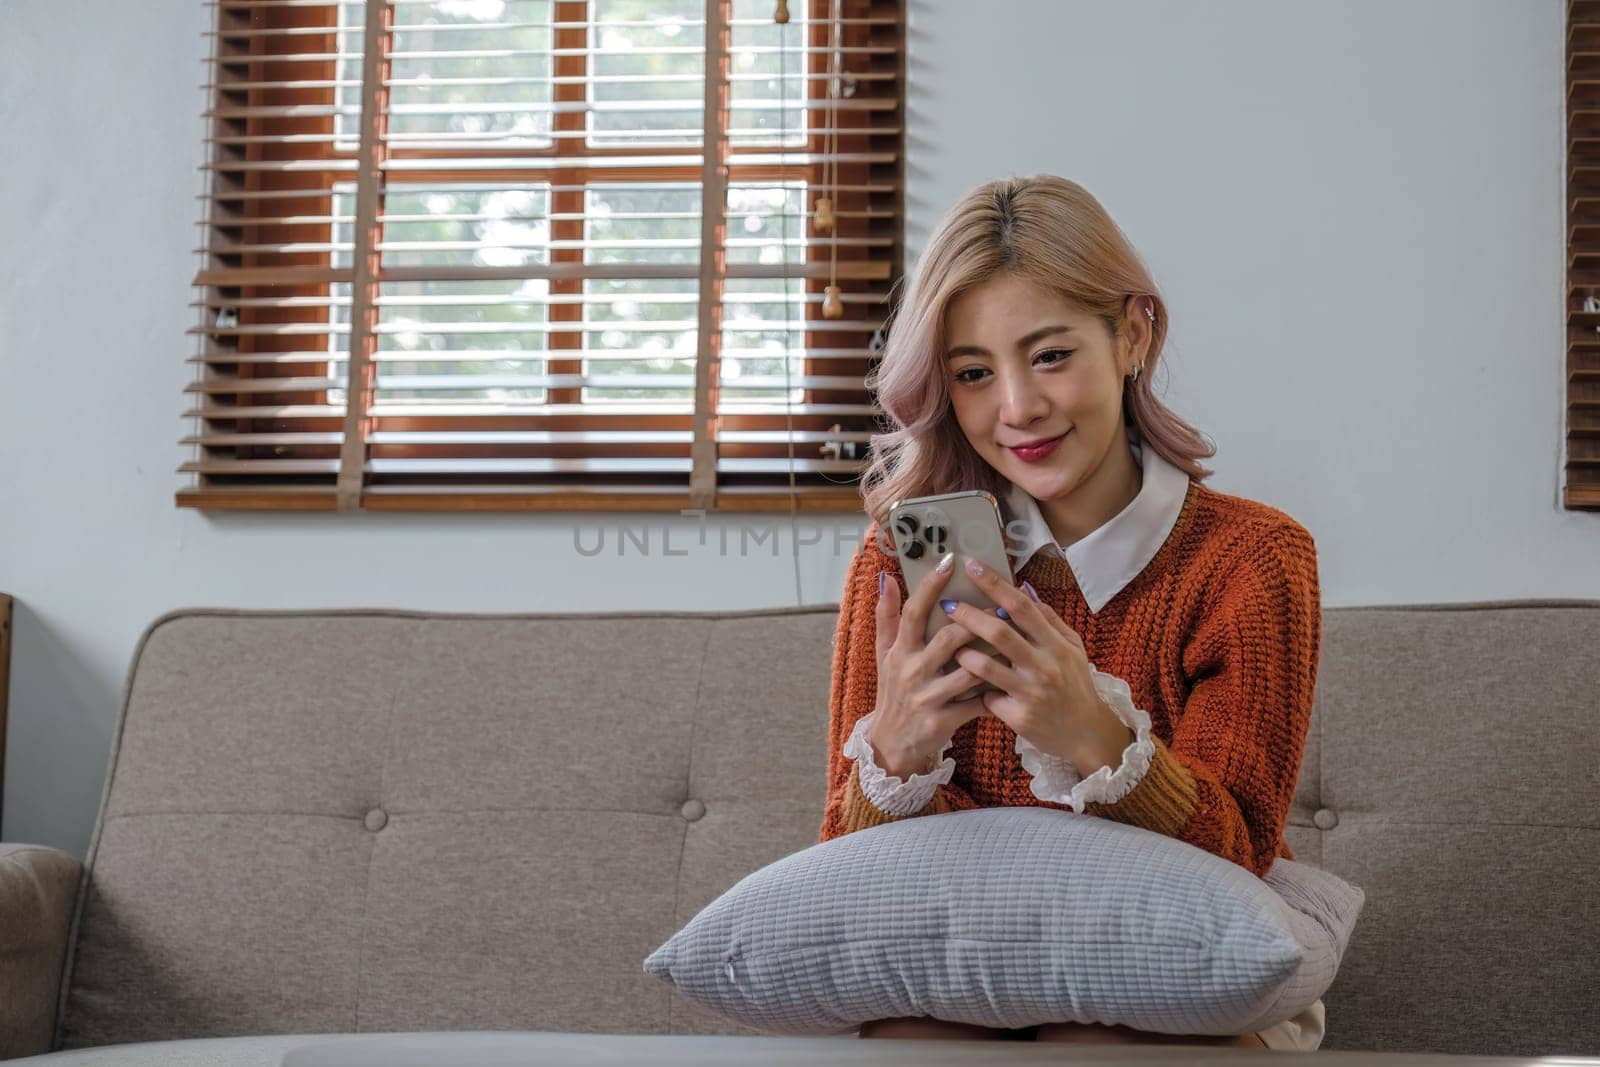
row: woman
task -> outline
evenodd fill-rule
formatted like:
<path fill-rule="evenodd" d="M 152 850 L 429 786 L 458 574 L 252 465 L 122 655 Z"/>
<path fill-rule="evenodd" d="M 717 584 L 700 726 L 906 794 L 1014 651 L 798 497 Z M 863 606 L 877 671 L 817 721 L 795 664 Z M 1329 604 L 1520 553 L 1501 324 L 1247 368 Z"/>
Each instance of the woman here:
<path fill-rule="evenodd" d="M 896 819 L 1004 804 L 1058 807 L 1167 833 L 1263 875 L 1277 856 L 1294 857 L 1282 835 L 1304 751 L 1320 647 L 1321 612 L 1314 540 L 1293 518 L 1265 504 L 1211 490 L 1198 460 L 1216 450 L 1156 398 L 1151 382 L 1167 331 L 1165 308 L 1136 252 L 1096 200 L 1081 187 L 1057 176 L 992 181 L 968 194 L 940 221 L 896 315 L 871 385 L 895 430 L 874 437 L 874 458 L 861 483 L 871 527 L 849 566 L 837 629 L 830 704 L 829 793 L 819 841 Z M 900 498 L 978 488 L 1000 499 L 1015 577 L 968 571 L 1006 616 L 941 597 L 955 562 L 950 556 L 915 590 L 907 589 L 884 526 L 890 504 Z M 1051 1024 L 1008 1031 L 928 1018 L 871 1021 L 860 1036 L 1216 1044 L 1312 1049 L 1321 1042 L 1321 1001 L 1305 1013 L 1257 1034 L 1189 1037 L 1095 1024 Z M 924 642 L 928 614 L 946 610 L 954 623 Z M 1001 653 L 993 658 L 965 645 L 977 636 Z M 983 680 L 995 689 L 955 701 Z"/>

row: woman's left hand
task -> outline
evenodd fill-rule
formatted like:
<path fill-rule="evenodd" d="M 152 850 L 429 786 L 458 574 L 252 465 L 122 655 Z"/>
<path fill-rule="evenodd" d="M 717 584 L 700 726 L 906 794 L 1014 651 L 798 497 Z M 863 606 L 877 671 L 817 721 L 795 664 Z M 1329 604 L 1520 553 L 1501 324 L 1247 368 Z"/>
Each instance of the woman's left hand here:
<path fill-rule="evenodd" d="M 1052 609 L 1013 586 L 992 568 L 969 558 L 966 570 L 980 589 L 1009 616 L 1009 621 L 969 604 L 957 602 L 949 617 L 994 647 L 1010 661 L 1008 665 L 968 645 L 958 649 L 954 657 L 962 667 L 1000 689 L 983 693 L 985 708 L 1041 751 L 1069 760 L 1085 775 L 1093 771 L 1084 765 L 1095 761 L 1094 753 L 1121 750 L 1133 734 L 1097 695 L 1083 639 Z"/>

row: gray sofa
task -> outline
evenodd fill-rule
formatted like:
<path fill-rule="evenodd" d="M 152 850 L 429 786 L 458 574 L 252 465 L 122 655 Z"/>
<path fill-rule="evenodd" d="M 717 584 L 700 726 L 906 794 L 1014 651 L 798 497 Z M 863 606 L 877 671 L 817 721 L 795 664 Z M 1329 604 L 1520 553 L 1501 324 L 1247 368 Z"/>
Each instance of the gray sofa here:
<path fill-rule="evenodd" d="M 823 802 L 828 679 L 835 606 L 763 611 L 573 615 L 449 615 L 389 611 L 175 611 L 152 622 L 134 653 L 87 865 L 53 848 L 0 845 L 0 1055 L 201 1038 L 206 1063 L 277 1063 L 285 1038 L 236 1036 L 439 1031 L 530 1031 L 582 1035 L 753 1034 L 702 1013 L 640 967 L 646 954 L 747 872 L 816 842 Z M 1288 833 L 1297 858 L 1333 870 L 1366 890 L 1366 906 L 1328 1005 L 1326 1049 L 1600 1055 L 1600 934 L 1594 888 L 1600 884 L 1600 600 L 1328 609 L 1313 726 Z M 112 1062 L 92 1052 L 53 1051 L 46 1064 Z M 186 1063 L 175 1047 L 137 1062 Z"/>

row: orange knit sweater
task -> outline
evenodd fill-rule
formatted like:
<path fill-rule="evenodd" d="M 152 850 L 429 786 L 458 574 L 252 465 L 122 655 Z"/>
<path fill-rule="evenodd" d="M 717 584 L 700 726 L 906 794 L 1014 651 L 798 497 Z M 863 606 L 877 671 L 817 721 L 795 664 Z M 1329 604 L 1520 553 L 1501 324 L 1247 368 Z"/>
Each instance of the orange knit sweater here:
<path fill-rule="evenodd" d="M 1115 804 L 1089 803 L 1085 812 L 1168 834 L 1264 875 L 1275 857 L 1295 858 L 1282 835 L 1300 770 L 1312 707 L 1322 624 L 1317 564 L 1312 536 L 1289 516 L 1262 503 L 1218 492 L 1191 479 L 1177 523 L 1151 562 L 1098 613 L 1091 613 L 1065 559 L 1043 549 L 1016 572 L 1081 636 L 1093 666 L 1128 682 L 1135 704 L 1151 715 L 1155 757 L 1135 787 Z M 1003 721 L 987 713 L 963 725 L 952 737 L 953 777 L 920 813 L 898 817 L 880 811 L 862 793 L 854 762 L 842 750 L 858 719 L 872 711 L 876 700 L 875 605 L 878 572 L 886 569 L 908 595 L 898 561 L 878 544 L 878 524 L 872 523 L 849 565 L 836 630 L 830 699 L 829 786 L 819 841 L 886 822 L 978 807 L 1025 805 L 1071 810 L 1069 806 L 1035 798 L 1015 748 L 1016 735 Z"/>

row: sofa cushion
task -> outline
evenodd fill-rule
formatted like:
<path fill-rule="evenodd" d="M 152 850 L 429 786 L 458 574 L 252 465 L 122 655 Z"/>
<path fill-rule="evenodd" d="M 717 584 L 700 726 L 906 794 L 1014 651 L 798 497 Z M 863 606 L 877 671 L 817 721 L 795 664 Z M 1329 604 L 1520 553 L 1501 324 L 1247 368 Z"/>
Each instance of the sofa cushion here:
<path fill-rule="evenodd" d="M 1058 1021 L 1117 1024 L 1168 1034 L 1236 1034 L 1262 1029 L 1302 1011 L 1329 988 L 1364 898 L 1361 890 L 1307 864 L 1278 858 L 1263 881 L 1246 869 L 1175 838 L 1096 817 L 1033 807 L 1000 807 L 900 820 L 831 839 L 754 872 L 712 903 L 647 959 L 644 967 L 702 1006 L 753 1027 L 798 1034 L 838 1033 L 875 1019 L 920 1015 L 1006 1029 Z"/>
<path fill-rule="evenodd" d="M 640 961 L 673 930 L 749 871 L 815 842 L 823 808 L 828 649 L 836 608 L 711 614 L 675 613 L 502 616 L 367 611 L 182 611 L 155 621 L 136 652 L 76 925 L 57 1038 L 60 1048 L 267 1033 L 500 1029 L 630 1033 L 739 1031 L 702 1015 L 640 969 Z"/>

